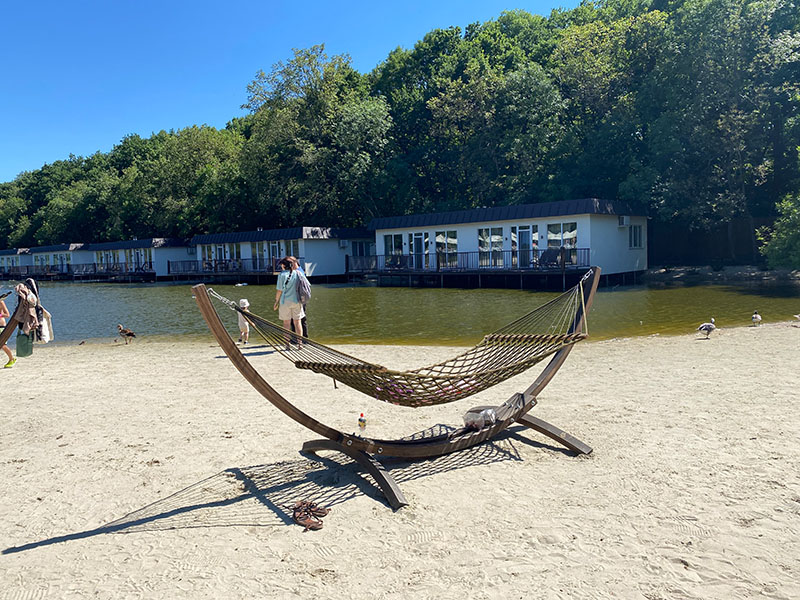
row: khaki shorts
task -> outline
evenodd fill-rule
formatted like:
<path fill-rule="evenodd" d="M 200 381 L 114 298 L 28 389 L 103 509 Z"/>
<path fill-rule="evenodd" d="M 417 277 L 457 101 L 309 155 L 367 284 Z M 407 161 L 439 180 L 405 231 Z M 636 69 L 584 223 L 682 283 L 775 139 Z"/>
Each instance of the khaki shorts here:
<path fill-rule="evenodd" d="M 302 304 L 291 302 L 287 302 L 279 305 L 279 317 L 282 321 L 302 319 L 305 315 Z"/>

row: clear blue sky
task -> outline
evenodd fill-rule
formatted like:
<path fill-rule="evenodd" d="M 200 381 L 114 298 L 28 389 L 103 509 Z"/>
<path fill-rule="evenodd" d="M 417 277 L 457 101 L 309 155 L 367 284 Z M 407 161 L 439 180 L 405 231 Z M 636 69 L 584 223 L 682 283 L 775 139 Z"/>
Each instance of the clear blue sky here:
<path fill-rule="evenodd" d="M 574 8 L 578 0 L 411 0 L 391 2 L 352 0 L 348 2 L 261 0 L 220 1 L 82 0 L 71 2 L 45 0 L 36 2 L 5 2 L 0 16 L 0 182 L 13 180 L 20 172 L 33 170 L 70 155 L 87 156 L 99 151 L 108 152 L 128 133 L 149 137 L 153 132 L 205 124 L 221 129 L 232 118 L 246 114 L 239 107 L 246 101 L 246 87 L 258 71 L 291 57 L 293 49 L 324 43 L 328 55 L 349 53 L 357 70 L 368 73 L 396 47 L 410 48 L 430 30 L 493 20 L 505 10 L 520 9 L 547 16 L 553 8 Z"/>

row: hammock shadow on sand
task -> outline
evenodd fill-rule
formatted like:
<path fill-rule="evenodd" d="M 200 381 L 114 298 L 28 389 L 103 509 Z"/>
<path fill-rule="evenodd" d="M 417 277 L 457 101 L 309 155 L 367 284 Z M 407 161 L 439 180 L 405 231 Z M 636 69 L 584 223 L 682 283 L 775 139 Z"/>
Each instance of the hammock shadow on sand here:
<path fill-rule="evenodd" d="M 325 507 L 335 507 L 363 494 L 385 502 L 368 474 L 359 472 L 356 463 L 344 455 L 336 454 L 330 457 L 292 460 L 270 464 L 227 469 L 98 528 L 50 538 L 4 549 L 1 554 L 11 554 L 50 545 L 112 533 L 131 533 L 180 529 L 242 526 L 253 527 L 274 527 L 294 524 L 291 517 L 294 503 L 300 499 L 312 499 Z M 559 452 L 565 450 L 518 436 L 513 427 L 491 441 L 461 451 L 422 461 L 407 461 L 395 458 L 386 460 L 385 468 L 399 482 L 407 482 L 454 470 L 509 461 L 523 461 L 513 442 L 518 441 L 543 447 Z M 453 430 L 447 425 L 436 425 L 416 436 L 425 437 Z M 332 464 L 343 468 L 331 469 Z"/>

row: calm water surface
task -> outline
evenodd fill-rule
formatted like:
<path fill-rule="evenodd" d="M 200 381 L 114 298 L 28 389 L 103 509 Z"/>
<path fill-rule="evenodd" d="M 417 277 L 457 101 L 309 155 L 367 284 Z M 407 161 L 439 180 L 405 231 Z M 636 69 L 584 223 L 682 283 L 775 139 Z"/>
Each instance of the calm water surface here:
<path fill-rule="evenodd" d="M 482 337 L 550 299 L 557 294 L 527 291 L 482 289 L 475 290 L 356 287 L 339 285 L 316 285 L 308 309 L 310 336 L 324 343 L 410 344 L 427 345 L 472 345 Z M 765 323 L 791 320 L 793 314 L 800 313 L 800 284 L 753 284 L 643 287 L 621 287 L 600 290 L 590 314 L 589 329 L 592 339 L 655 334 L 685 334 L 713 316 L 720 328 L 749 325 L 753 310 L 759 310 Z M 40 289 L 43 305 L 53 314 L 56 343 L 72 343 L 81 340 L 114 338 L 118 322 L 134 330 L 141 338 L 210 339 L 210 335 L 192 297 L 191 286 L 183 284 L 100 284 L 43 282 Z M 248 298 L 254 313 L 277 320 L 277 314 L 272 309 L 275 291 L 271 286 L 220 286 L 213 288 L 231 299 Z M 237 331 L 235 313 L 217 303 L 220 314 L 232 333 Z M 9 288 L 10 282 L 1 282 L 0 287 Z"/>

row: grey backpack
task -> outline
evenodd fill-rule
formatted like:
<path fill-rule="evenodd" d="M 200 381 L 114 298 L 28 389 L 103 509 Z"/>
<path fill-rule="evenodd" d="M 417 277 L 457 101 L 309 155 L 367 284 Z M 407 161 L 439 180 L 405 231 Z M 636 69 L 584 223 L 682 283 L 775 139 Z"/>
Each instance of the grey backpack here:
<path fill-rule="evenodd" d="M 311 287 L 310 283 L 306 277 L 301 271 L 297 271 L 297 292 L 298 298 L 301 304 L 306 304 L 310 300 L 311 296 Z"/>

